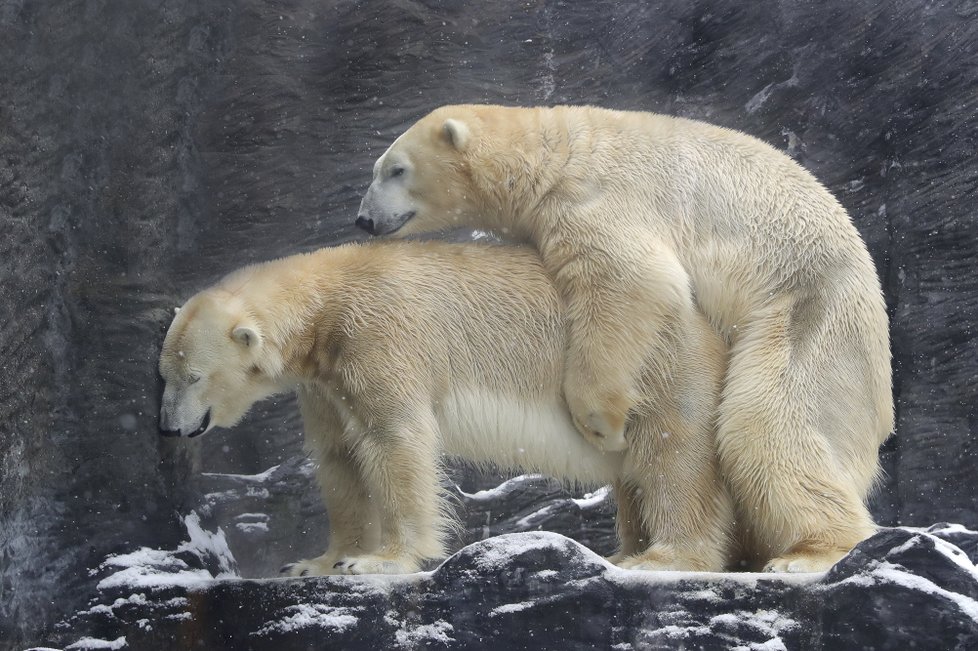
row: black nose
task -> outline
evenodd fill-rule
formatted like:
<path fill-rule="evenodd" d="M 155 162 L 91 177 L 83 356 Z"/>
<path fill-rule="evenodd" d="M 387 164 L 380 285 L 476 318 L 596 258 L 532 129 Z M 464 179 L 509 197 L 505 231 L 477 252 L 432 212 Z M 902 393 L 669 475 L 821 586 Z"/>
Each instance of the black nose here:
<path fill-rule="evenodd" d="M 375 234 L 374 226 L 374 222 L 373 220 L 362 215 L 357 217 L 355 222 L 356 226 L 366 231 L 371 234 Z"/>

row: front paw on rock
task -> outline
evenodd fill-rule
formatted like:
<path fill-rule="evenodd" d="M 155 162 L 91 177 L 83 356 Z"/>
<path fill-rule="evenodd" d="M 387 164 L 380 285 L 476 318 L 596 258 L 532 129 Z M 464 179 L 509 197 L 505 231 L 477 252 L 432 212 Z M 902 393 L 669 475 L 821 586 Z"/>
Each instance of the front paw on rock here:
<path fill-rule="evenodd" d="M 404 559 L 392 558 L 370 555 L 347 557 L 342 558 L 333 565 L 333 571 L 339 574 L 355 575 L 370 574 L 404 574 L 416 572 L 418 568 L 417 563 Z"/>
<path fill-rule="evenodd" d="M 280 573 L 292 577 L 318 576 L 329 574 L 320 569 L 312 561 L 298 561 L 294 563 L 289 563 L 285 565 L 280 569 Z"/>

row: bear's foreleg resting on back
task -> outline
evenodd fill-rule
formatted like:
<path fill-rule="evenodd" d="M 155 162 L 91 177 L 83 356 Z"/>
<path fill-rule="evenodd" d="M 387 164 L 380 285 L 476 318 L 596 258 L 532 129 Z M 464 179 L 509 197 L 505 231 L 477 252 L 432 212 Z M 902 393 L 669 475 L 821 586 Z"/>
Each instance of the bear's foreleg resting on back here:
<path fill-rule="evenodd" d="M 639 386 L 643 369 L 652 368 L 662 386 L 669 386 L 673 380 L 675 364 L 683 357 L 695 311 L 687 273 L 668 247 L 640 233 L 624 244 L 615 238 L 607 238 L 583 250 L 575 250 L 566 255 L 544 250 L 543 256 L 565 301 L 568 324 L 568 339 L 564 385 L 565 398 L 576 426 L 589 441 L 602 450 L 613 451 L 627 448 L 624 433 L 629 412 L 643 396 L 643 389 Z"/>

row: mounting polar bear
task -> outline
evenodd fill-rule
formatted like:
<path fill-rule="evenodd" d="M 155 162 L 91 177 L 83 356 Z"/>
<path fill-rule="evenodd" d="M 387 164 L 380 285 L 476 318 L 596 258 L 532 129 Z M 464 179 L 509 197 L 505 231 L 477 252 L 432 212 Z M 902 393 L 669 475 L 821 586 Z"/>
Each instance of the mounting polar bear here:
<path fill-rule="evenodd" d="M 878 446 L 894 428 L 886 309 L 871 257 L 844 209 L 810 173 L 774 148 L 745 134 L 695 121 L 652 114 L 583 107 L 521 108 L 465 105 L 438 108 L 401 135 L 377 161 L 356 223 L 373 234 L 404 234 L 468 225 L 535 245 L 565 304 L 569 327 L 564 384 L 565 397 L 577 428 L 598 447 L 615 450 L 636 442 L 623 429 L 642 391 L 637 381 L 650 361 L 657 365 L 663 382 L 674 376 L 696 344 L 685 335 L 701 310 L 730 347 L 717 433 L 721 464 L 752 545 L 775 571 L 825 570 L 875 529 L 864 502 L 878 474 Z"/>
<path fill-rule="evenodd" d="M 648 569 L 722 570 L 735 561 L 734 505 L 718 472 L 715 425 L 726 350 L 704 318 L 694 319 L 685 335 L 695 342 L 666 392 L 653 367 L 640 377 L 641 398 L 629 423 L 629 435 L 636 441 L 627 452 L 600 452 L 577 434 L 561 394 L 565 332 L 561 302 L 536 253 L 524 247 L 405 242 L 378 242 L 333 248 L 244 268 L 190 299 L 169 326 L 160 357 L 160 372 L 165 382 L 160 429 L 192 436 L 218 426 L 233 427 L 256 400 L 298 388 L 307 446 L 316 458 L 331 527 L 328 551 L 320 557 L 293 564 L 292 574 L 397 573 L 415 571 L 423 559 L 442 557 L 451 519 L 439 491 L 440 459 L 443 453 L 506 468 L 536 471 L 589 485 L 613 484 L 618 504 L 617 525 L 621 546 L 614 560 L 624 567 Z"/>

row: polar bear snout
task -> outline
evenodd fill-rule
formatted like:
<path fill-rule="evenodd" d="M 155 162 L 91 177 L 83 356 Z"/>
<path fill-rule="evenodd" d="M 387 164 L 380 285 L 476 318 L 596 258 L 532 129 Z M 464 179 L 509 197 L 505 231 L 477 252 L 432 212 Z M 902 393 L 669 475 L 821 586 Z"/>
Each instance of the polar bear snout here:
<path fill-rule="evenodd" d="M 375 234 L 374 220 L 364 215 L 359 215 L 355 221 L 355 225 L 365 231 L 371 234 Z"/>
<path fill-rule="evenodd" d="M 387 235 L 398 231 L 402 226 L 416 215 L 416 210 L 410 210 L 388 219 L 381 218 L 376 219 L 366 212 L 359 214 L 355 222 L 356 226 L 375 236 L 380 235 Z"/>
<path fill-rule="evenodd" d="M 209 409 L 205 412 L 198 422 L 189 424 L 181 423 L 179 418 L 172 414 L 165 404 L 161 410 L 159 430 L 160 435 L 168 437 L 185 436 L 192 438 L 199 436 L 208 430 L 211 422 L 211 410 Z"/>
<path fill-rule="evenodd" d="M 418 207 L 410 195 L 403 183 L 386 183 L 376 179 L 368 188 L 362 200 L 355 223 L 360 228 L 373 235 L 388 235 L 398 230 L 409 220 L 417 214 Z"/>
<path fill-rule="evenodd" d="M 212 412 L 210 406 L 188 396 L 185 391 L 179 391 L 174 387 L 168 385 L 164 390 L 160 412 L 159 431 L 162 436 L 179 436 L 196 437 L 208 430 L 211 424 Z"/>

